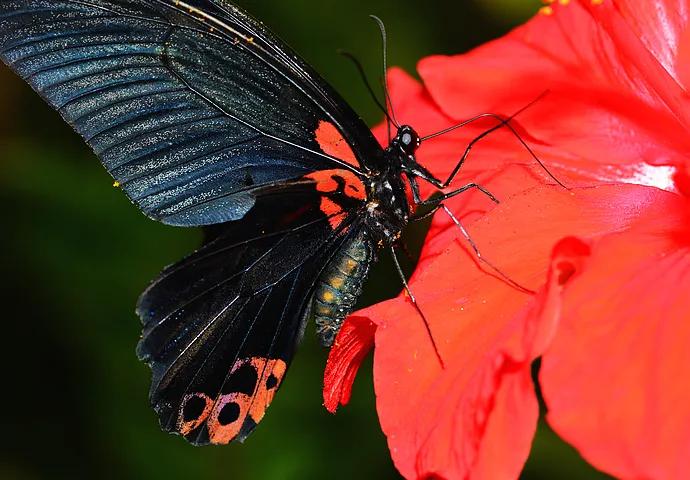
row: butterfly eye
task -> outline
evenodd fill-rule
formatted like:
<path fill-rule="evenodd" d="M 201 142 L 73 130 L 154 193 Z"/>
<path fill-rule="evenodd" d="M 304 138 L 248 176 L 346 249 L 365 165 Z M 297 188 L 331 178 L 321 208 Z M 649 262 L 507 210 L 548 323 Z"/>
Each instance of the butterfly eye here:
<path fill-rule="evenodd" d="M 403 134 L 401 139 L 403 144 L 406 145 L 410 145 L 412 142 L 412 136 L 410 133 L 406 133 L 404 134 Z"/>

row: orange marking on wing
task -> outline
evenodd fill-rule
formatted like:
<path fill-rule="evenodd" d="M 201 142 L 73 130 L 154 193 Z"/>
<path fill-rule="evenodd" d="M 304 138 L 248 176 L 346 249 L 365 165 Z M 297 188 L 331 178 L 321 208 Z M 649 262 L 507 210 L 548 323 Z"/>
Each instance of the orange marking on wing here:
<path fill-rule="evenodd" d="M 328 218 L 330 225 L 334 230 L 341 224 L 345 217 L 342 206 L 337 203 L 337 198 L 327 194 L 334 194 L 338 193 L 349 197 L 353 199 L 362 201 L 366 200 L 366 189 L 364 184 L 360 178 L 355 174 L 349 171 L 340 169 L 333 169 L 314 172 L 305 176 L 304 178 L 314 181 L 316 190 L 325 194 L 321 198 L 320 209 Z"/>
<path fill-rule="evenodd" d="M 339 186 L 340 178 L 345 187 L 344 194 L 355 199 L 362 200 L 366 200 L 366 189 L 364 184 L 360 178 L 355 174 L 347 170 L 339 169 L 332 169 L 314 172 L 305 176 L 305 178 L 313 180 L 316 184 L 317 191 L 327 193 L 335 193 Z"/>
<path fill-rule="evenodd" d="M 178 419 L 178 430 L 182 435 L 186 435 L 197 428 L 208 418 L 213 406 L 213 401 L 208 395 L 201 393 L 186 394 L 181 404 Z M 184 410 L 188 402 L 195 400 L 193 399 L 198 399 L 204 402 L 204 406 L 198 417 L 189 420 L 185 420 L 184 415 Z"/>
<path fill-rule="evenodd" d="M 207 422 L 210 441 L 214 444 L 226 444 L 233 440 L 239 433 L 246 418 L 251 400 L 251 396 L 241 393 L 232 393 L 221 395 L 215 404 L 212 412 Z M 229 405 L 228 409 L 237 409 L 237 417 L 232 421 L 228 422 L 224 422 L 221 416 L 226 405 Z"/>
<path fill-rule="evenodd" d="M 326 215 L 330 217 L 331 216 L 336 215 L 342 212 L 342 208 L 338 204 L 325 196 L 321 198 L 320 210 Z"/>
<path fill-rule="evenodd" d="M 345 194 L 350 197 L 361 200 L 366 200 L 366 194 L 364 190 L 364 185 L 358 186 L 354 184 L 348 183 L 346 185 Z"/>
<path fill-rule="evenodd" d="M 328 218 L 329 224 L 330 224 L 332 229 L 335 231 L 344 220 L 346 215 L 345 213 L 341 213 L 339 214 L 338 214 Z M 347 231 L 347 229 L 344 230 Z"/>
<path fill-rule="evenodd" d="M 215 444 L 226 444 L 233 440 L 240 432 L 248 415 L 256 424 L 262 419 L 278 388 L 287 368 L 287 364 L 279 359 L 268 359 L 260 357 L 251 357 L 236 361 L 231 370 L 231 374 L 246 364 L 250 364 L 257 374 L 257 381 L 254 387 L 252 395 L 237 392 L 221 395 L 215 404 L 207 422 L 210 441 Z M 228 409 L 224 417 L 223 411 L 224 407 Z"/>
<path fill-rule="evenodd" d="M 316 171 L 303 177 L 315 181 L 317 191 L 326 193 L 337 192 L 338 184 L 334 177 L 335 176 L 337 177 L 340 172 L 344 172 L 344 170 L 324 170 L 320 171 Z"/>
<path fill-rule="evenodd" d="M 349 164 L 355 167 L 360 167 L 353 152 L 349 145 L 337 129 L 332 123 L 321 120 L 315 132 L 315 137 L 320 147 L 326 154 L 344 161 Z"/>
<path fill-rule="evenodd" d="M 258 372 L 263 372 L 256 388 L 253 402 L 250 409 L 249 414 L 256 424 L 260 422 L 264 415 L 266 410 L 274 397 L 286 371 L 287 367 L 286 363 L 279 359 L 271 359 L 271 360 L 255 357 L 252 362 Z"/>

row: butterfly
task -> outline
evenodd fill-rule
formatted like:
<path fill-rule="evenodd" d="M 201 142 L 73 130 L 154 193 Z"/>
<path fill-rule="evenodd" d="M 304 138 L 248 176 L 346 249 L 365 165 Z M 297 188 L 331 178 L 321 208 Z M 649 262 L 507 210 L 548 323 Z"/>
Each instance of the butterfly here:
<path fill-rule="evenodd" d="M 152 370 L 150 398 L 163 430 L 179 434 L 195 445 L 220 444 L 244 440 L 260 422 L 280 386 L 309 320 L 313 318 L 322 344 L 330 347 L 345 317 L 353 310 L 368 272 L 382 250 L 391 250 L 419 207 L 443 208 L 443 200 L 475 188 L 496 199 L 474 182 L 446 193 L 470 148 L 445 182 L 435 177 L 416 160 L 415 154 L 422 142 L 438 134 L 421 138 L 412 127 L 398 124 L 388 147 L 382 148 L 362 120 L 318 74 L 261 24 L 227 0 L 3 0 L 0 4 L 0 58 L 66 119 L 91 147 L 119 187 L 147 217 L 171 226 L 204 227 L 205 239 L 199 250 L 164 270 L 140 297 L 136 310 L 144 326 L 136 353 Z M 444 191 L 429 200 L 420 198 L 419 180 Z M 509 125 L 504 118 L 495 128 Z"/>

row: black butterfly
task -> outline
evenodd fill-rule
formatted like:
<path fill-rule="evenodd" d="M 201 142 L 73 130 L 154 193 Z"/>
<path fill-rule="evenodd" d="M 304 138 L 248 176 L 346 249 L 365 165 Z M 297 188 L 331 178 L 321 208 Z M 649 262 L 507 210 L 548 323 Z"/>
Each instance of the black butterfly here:
<path fill-rule="evenodd" d="M 0 56 L 72 125 L 96 153 L 117 184 L 148 217 L 173 226 L 205 226 L 206 240 L 199 250 L 164 271 L 141 296 L 137 309 L 145 327 L 136 352 L 153 370 L 150 398 L 164 430 L 181 434 L 194 444 L 223 443 L 244 439 L 260 421 L 280 385 L 309 318 L 314 317 L 322 344 L 330 346 L 344 318 L 353 308 L 366 275 L 379 250 L 392 247 L 420 204 L 440 208 L 442 200 L 472 188 L 484 189 L 474 183 L 425 201 L 420 198 L 417 179 L 424 179 L 441 190 L 450 184 L 463 161 L 445 182 L 434 177 L 414 159 L 422 140 L 410 126 L 400 126 L 387 149 L 382 149 L 360 118 L 315 72 L 261 24 L 225 0 L 1 0 L 0 5 Z M 404 184 L 410 185 L 415 205 L 409 205 Z M 494 129 L 508 124 L 504 119 Z"/>

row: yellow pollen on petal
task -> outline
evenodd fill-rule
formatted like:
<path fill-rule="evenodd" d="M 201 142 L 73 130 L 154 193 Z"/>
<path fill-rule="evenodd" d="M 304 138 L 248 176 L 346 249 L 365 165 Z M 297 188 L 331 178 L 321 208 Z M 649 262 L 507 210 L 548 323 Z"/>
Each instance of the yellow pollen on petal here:
<path fill-rule="evenodd" d="M 568 5 L 570 2 L 570 0 L 559 0 L 559 4 L 562 5 Z"/>
<path fill-rule="evenodd" d="M 120 182 L 116 181 L 113 183 L 113 187 L 117 188 L 120 187 L 121 183 L 120 185 Z"/>
<path fill-rule="evenodd" d="M 544 6 L 539 9 L 539 13 L 543 15 L 549 16 L 553 14 L 553 8 L 550 6 Z"/>
<path fill-rule="evenodd" d="M 594 5 L 599 5 L 603 4 L 603 1 L 605 0 L 591 0 L 591 4 Z"/>

